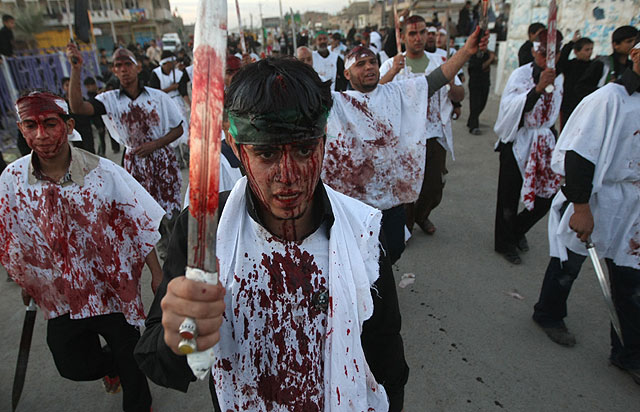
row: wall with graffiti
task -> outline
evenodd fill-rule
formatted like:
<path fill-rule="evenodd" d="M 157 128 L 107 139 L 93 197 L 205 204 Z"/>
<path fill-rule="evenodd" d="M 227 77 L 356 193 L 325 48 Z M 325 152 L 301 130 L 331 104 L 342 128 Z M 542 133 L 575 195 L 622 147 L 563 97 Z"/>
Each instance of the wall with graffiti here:
<path fill-rule="evenodd" d="M 583 37 L 589 37 L 595 42 L 593 58 L 597 55 L 607 55 L 611 53 L 611 33 L 618 27 L 624 25 L 633 25 L 637 27 L 640 22 L 640 0 L 556 0 L 558 9 L 558 28 L 562 33 L 567 41 L 571 39 L 575 30 L 580 30 Z M 518 67 L 517 51 L 527 39 L 527 30 L 530 23 L 541 22 L 546 25 L 549 0 L 512 0 L 507 40 L 499 46 L 499 60 L 495 85 L 495 92 L 500 95 L 511 72 Z"/>

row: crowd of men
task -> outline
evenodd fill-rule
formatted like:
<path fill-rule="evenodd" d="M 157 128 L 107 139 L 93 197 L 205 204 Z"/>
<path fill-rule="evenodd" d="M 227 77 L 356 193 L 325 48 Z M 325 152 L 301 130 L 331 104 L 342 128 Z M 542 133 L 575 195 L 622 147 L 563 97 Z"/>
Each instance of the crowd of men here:
<path fill-rule="evenodd" d="M 47 322 L 47 342 L 60 375 L 71 380 L 102 380 L 109 393 L 123 389 L 123 411 L 150 411 L 152 401 L 146 377 L 163 386 L 183 391 L 197 378 L 179 347 L 181 325 L 185 318 L 196 319 L 197 350 L 214 349 L 210 386 L 214 410 L 340 410 L 401 411 L 404 407 L 404 388 L 409 376 L 400 330 L 401 318 L 391 264 L 399 260 L 416 224 L 428 236 L 437 233 L 430 213 L 442 202 L 448 155 L 454 160 L 452 121 L 460 116 L 465 93 L 463 67 L 468 64 L 470 109 L 467 125 L 471 135 L 481 134 L 479 117 L 486 104 L 494 53 L 487 49 L 488 34 L 475 27 L 459 51 L 451 48 L 447 29 L 418 15 L 405 14 L 399 31 L 402 50 L 396 50 L 394 31 L 348 36 L 345 45 L 337 33 L 302 33 L 294 58 L 273 56 L 286 53 L 277 39 L 267 40 L 267 56 L 259 56 L 230 41 L 226 61 L 219 218 L 216 250 L 219 261 L 218 284 L 210 285 L 186 279 L 188 208 L 181 196 L 182 178 L 176 148 L 189 139 L 189 86 L 194 70 L 187 57 L 160 50 L 153 41 L 145 51 L 117 48 L 110 58 L 101 53 L 105 90 L 98 93 L 95 79 L 83 80 L 89 95 L 81 95 L 82 56 L 73 43 L 66 48 L 72 72 L 63 82 L 64 97 L 43 90 L 27 91 L 17 100 L 18 126 L 30 153 L 9 165 L 0 178 L 0 261 L 22 290 L 25 303 L 32 299 L 41 307 Z M 533 318 L 553 341 L 569 347 L 576 343 L 564 322 L 567 296 L 586 256 L 585 241 L 593 241 L 609 269 L 613 299 L 621 325 L 621 335 L 612 332 L 611 362 L 640 382 L 640 161 L 640 145 L 635 137 L 640 129 L 640 37 L 635 27 L 623 26 L 612 33 L 612 55 L 591 61 L 593 42 L 576 34 L 565 46 L 558 31 L 556 68 L 547 67 L 547 28 L 537 22 L 529 27 L 530 40 L 520 49 L 521 67 L 513 71 L 504 90 L 495 127 L 500 162 L 495 225 L 495 250 L 512 264 L 521 264 L 520 254 L 529 250 L 526 232 L 551 210 L 549 228 L 551 256 Z M 102 136 L 97 153 L 104 156 L 106 130 L 116 151 L 123 147 L 122 167 L 93 153 L 92 121 Z M 142 306 L 140 278 L 145 263 L 151 271 L 154 301 L 146 316 Z"/>

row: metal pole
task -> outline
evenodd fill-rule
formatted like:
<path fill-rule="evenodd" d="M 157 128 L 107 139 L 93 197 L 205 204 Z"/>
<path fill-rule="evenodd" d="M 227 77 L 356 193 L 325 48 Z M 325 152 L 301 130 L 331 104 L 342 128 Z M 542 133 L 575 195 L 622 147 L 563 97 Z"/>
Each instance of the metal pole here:
<path fill-rule="evenodd" d="M 70 11 L 69 0 L 65 0 L 65 4 L 67 21 L 70 39 L 73 41 L 74 38 L 72 25 Z"/>

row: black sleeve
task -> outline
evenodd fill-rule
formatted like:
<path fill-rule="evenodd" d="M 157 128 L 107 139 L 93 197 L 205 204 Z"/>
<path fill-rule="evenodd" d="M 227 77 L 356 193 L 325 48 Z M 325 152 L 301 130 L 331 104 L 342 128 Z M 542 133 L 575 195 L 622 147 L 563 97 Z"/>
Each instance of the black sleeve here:
<path fill-rule="evenodd" d="M 569 63 L 569 56 L 573 48 L 574 42 L 569 41 L 566 45 L 564 45 L 560 53 L 560 57 L 556 65 L 556 74 L 562 74 L 566 73 Z"/>
<path fill-rule="evenodd" d="M 537 92 L 534 86 L 528 93 L 523 111 L 523 115 L 526 113 L 530 112 L 534 107 L 539 99 L 541 95 L 537 93 Z"/>
<path fill-rule="evenodd" d="M 593 178 L 595 169 L 595 165 L 574 151 L 568 151 L 565 155 L 565 184 L 561 189 L 568 200 L 573 203 L 588 203 L 591 195 Z"/>
<path fill-rule="evenodd" d="M 403 409 L 404 399 L 404 387 L 408 381 L 409 369 L 404 356 L 403 340 L 400 334 L 401 326 L 401 317 L 392 266 L 387 256 L 381 252 L 380 265 L 380 274 L 372 290 L 374 309 L 373 316 L 364 322 L 361 338 L 363 348 L 367 362 L 377 382 L 383 385 L 389 397 L 390 405 L 389 412 L 399 412 Z"/>
<path fill-rule="evenodd" d="M 181 96 L 183 96 L 183 97 L 188 95 L 188 83 L 190 82 L 190 78 L 186 70 L 184 70 L 181 78 L 178 84 L 178 90 Z"/>
<path fill-rule="evenodd" d="M 186 361 L 186 356 L 176 355 L 166 344 L 164 340 L 164 330 L 161 322 L 162 316 L 161 301 L 166 293 L 168 284 L 173 278 L 184 275 L 187 261 L 187 237 L 188 209 L 185 209 L 177 219 L 168 248 L 168 258 L 163 265 L 163 279 L 157 290 L 145 323 L 145 330 L 134 350 L 134 356 L 141 370 L 155 383 L 161 386 L 186 392 L 189 384 L 196 379 Z"/>
<path fill-rule="evenodd" d="M 94 116 L 99 116 L 104 115 L 107 113 L 104 104 L 100 101 L 94 98 L 92 98 L 87 101 L 93 106 L 94 112 Z"/>
<path fill-rule="evenodd" d="M 344 61 L 342 57 L 338 57 L 336 67 L 337 72 L 336 74 L 335 91 L 347 91 L 347 81 L 344 75 Z"/>
<path fill-rule="evenodd" d="M 599 81 L 603 74 L 604 64 L 603 62 L 598 60 L 594 60 L 589 66 L 585 72 L 582 76 L 577 82 L 575 86 L 575 94 L 580 101 L 582 99 L 596 90 L 597 90 Z"/>
<path fill-rule="evenodd" d="M 155 89 L 160 89 L 160 81 L 156 73 L 154 72 L 152 72 L 150 77 L 149 82 L 147 85 L 148 86 Z"/>

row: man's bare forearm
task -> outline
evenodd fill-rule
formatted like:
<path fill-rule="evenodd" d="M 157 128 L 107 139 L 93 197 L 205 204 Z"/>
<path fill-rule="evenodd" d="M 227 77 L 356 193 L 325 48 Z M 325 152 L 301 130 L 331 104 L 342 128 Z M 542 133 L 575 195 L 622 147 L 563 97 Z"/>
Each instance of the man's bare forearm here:
<path fill-rule="evenodd" d="M 86 115 L 93 115 L 94 113 L 93 106 L 84 100 L 82 94 L 80 81 L 81 79 L 81 69 L 77 69 L 72 67 L 69 82 L 69 94 L 68 96 L 71 112 L 75 114 Z"/>
<path fill-rule="evenodd" d="M 445 63 L 440 66 L 443 74 L 447 81 L 451 81 L 464 65 L 470 58 L 471 56 L 464 47 L 462 48 L 450 58 Z"/>

